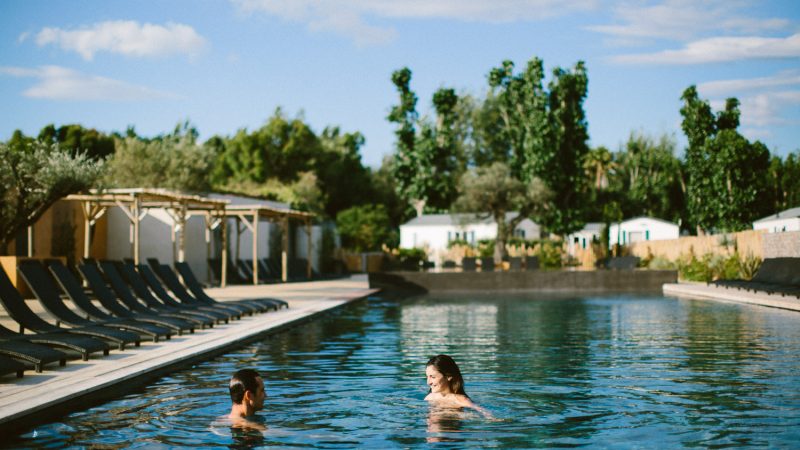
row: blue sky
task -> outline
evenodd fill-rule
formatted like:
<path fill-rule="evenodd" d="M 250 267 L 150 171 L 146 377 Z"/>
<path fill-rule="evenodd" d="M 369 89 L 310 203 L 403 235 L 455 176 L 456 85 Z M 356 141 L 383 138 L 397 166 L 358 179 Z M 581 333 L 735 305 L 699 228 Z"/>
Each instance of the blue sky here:
<path fill-rule="evenodd" d="M 684 147 L 679 114 L 681 92 L 692 83 L 718 109 L 730 95 L 742 100 L 742 133 L 767 144 L 771 151 L 783 156 L 800 148 L 800 1 L 712 0 L 613 1 L 593 0 L 284 0 L 57 1 L 5 0 L 0 5 L 0 139 L 6 140 L 16 128 L 35 135 L 45 125 L 75 123 L 109 132 L 133 125 L 140 134 L 152 135 L 169 131 L 179 122 L 189 118 L 205 139 L 215 134 L 231 135 L 241 128 L 256 129 L 279 107 L 292 116 L 299 113 L 319 132 L 328 124 L 365 134 L 364 163 L 378 167 L 383 156 L 394 151 L 393 127 L 384 118 L 397 99 L 389 74 L 406 65 L 413 71 L 412 86 L 419 96 L 418 111 L 429 113 L 431 94 L 439 87 L 454 87 L 460 92 L 483 94 L 489 70 L 509 58 L 521 68 L 534 55 L 543 59 L 548 72 L 555 66 L 569 67 L 579 60 L 587 61 L 590 89 L 586 104 L 591 144 L 617 149 L 634 129 L 653 135 L 672 133 Z"/>

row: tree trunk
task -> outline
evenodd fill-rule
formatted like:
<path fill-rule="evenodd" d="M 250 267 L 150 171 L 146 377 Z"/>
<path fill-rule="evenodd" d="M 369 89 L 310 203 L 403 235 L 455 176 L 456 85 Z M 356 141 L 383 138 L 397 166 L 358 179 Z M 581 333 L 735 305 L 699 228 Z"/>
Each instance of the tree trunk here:
<path fill-rule="evenodd" d="M 508 228 L 505 219 L 505 213 L 495 216 L 495 220 L 497 225 L 497 229 L 494 252 L 494 259 L 496 264 L 500 264 L 507 253 L 505 245 L 507 240 Z"/>

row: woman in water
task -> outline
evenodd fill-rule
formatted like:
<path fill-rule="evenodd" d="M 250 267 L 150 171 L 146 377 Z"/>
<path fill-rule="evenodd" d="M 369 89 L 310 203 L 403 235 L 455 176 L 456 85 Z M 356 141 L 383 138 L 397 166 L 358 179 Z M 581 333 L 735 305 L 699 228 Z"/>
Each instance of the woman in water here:
<path fill-rule="evenodd" d="M 480 407 L 473 402 L 466 393 L 464 389 L 464 383 L 462 375 L 458 366 L 450 356 L 441 354 L 434 357 L 430 358 L 426 366 L 426 373 L 427 383 L 430 390 L 425 400 L 438 406 L 447 407 L 473 408 L 485 416 L 490 417 L 489 412 Z"/>

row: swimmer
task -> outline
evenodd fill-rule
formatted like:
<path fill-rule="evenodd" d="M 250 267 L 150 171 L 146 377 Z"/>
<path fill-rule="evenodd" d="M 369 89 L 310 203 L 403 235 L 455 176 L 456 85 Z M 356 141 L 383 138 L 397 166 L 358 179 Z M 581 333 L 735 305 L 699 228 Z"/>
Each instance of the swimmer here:
<path fill-rule="evenodd" d="M 266 395 L 263 381 L 258 372 L 252 369 L 241 369 L 232 376 L 229 386 L 230 396 L 233 404 L 228 418 L 232 421 L 235 427 L 252 428 L 262 430 L 266 429 L 263 425 L 254 420 L 253 417 L 257 411 L 263 409 L 263 405 Z"/>
<path fill-rule="evenodd" d="M 474 403 L 466 393 L 464 389 L 464 383 L 462 375 L 458 366 L 450 356 L 441 354 L 431 358 L 426 365 L 426 373 L 427 383 L 430 389 L 428 394 L 424 399 L 433 405 L 444 407 L 469 408 L 476 410 L 486 417 L 492 417 L 489 412 Z"/>

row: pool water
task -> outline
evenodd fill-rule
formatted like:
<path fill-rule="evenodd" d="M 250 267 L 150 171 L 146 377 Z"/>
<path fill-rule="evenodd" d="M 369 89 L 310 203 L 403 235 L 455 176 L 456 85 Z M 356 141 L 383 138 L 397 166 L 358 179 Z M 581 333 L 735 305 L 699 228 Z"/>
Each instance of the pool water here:
<path fill-rule="evenodd" d="M 632 447 L 653 448 L 739 446 L 795 447 L 800 441 L 800 314 L 775 309 L 658 297 L 605 297 L 559 298 L 514 296 L 424 297 L 402 300 L 370 299 L 162 379 L 143 390 L 6 439 L 1 445 L 23 448 L 59 448 L 69 446 L 104 448 L 155 447 L 228 447 L 269 446 L 332 448 L 401 448 L 433 445 L 441 448 Z M 473 411 L 431 409 L 423 399 L 426 394 L 424 363 L 438 352 L 453 355 L 464 374 L 467 393 L 496 417 L 492 421 Z M 267 431 L 231 429 L 221 417 L 230 411 L 227 383 L 232 372 L 243 367 L 257 368 L 264 376 L 268 396 L 259 418 Z"/>

